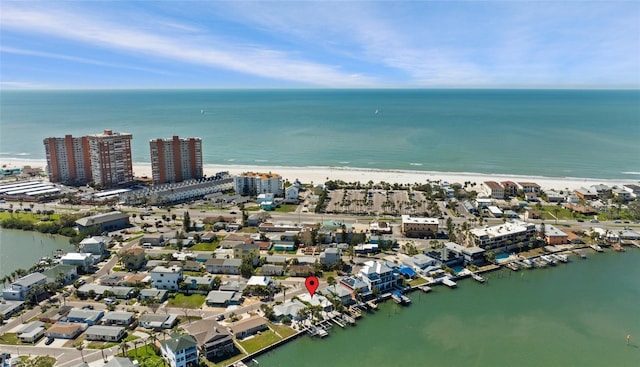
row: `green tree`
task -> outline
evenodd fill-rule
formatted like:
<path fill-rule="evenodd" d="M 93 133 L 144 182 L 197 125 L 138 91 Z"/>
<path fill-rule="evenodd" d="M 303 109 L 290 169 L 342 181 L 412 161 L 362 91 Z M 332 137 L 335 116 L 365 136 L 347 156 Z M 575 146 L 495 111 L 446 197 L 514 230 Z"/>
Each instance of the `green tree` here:
<path fill-rule="evenodd" d="M 240 272 L 243 278 L 250 278 L 254 273 L 254 268 L 252 259 L 250 257 L 246 257 L 242 259 L 242 263 L 240 267 Z"/>
<path fill-rule="evenodd" d="M 183 216 L 183 226 L 184 230 L 188 232 L 189 231 L 191 227 L 191 223 L 190 216 L 188 211 L 185 211 L 184 215 Z"/>

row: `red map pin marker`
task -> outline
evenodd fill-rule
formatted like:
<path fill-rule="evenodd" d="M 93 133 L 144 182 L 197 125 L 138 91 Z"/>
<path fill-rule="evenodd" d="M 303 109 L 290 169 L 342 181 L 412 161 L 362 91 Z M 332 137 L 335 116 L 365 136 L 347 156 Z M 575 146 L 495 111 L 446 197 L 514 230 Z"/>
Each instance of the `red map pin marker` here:
<path fill-rule="evenodd" d="M 319 282 L 317 277 L 313 276 L 308 276 L 305 281 L 305 285 L 311 296 L 312 298 L 319 285 Z"/>

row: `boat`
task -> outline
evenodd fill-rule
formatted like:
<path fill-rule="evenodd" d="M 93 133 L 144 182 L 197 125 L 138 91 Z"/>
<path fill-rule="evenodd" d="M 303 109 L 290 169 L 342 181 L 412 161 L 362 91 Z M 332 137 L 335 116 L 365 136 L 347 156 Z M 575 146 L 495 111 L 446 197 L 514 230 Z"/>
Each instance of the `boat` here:
<path fill-rule="evenodd" d="M 368 301 L 367 300 L 366 304 L 370 309 L 375 310 L 377 309 L 377 304 L 372 300 Z"/>
<path fill-rule="evenodd" d="M 476 273 L 471 273 L 471 276 L 472 278 L 480 283 L 485 283 L 486 280 L 483 277 Z"/>
<path fill-rule="evenodd" d="M 601 248 L 599 245 L 595 244 L 593 245 L 590 246 L 590 247 L 597 252 L 603 252 L 602 246 Z"/>
<path fill-rule="evenodd" d="M 505 265 L 505 266 L 513 271 L 518 271 L 520 269 L 517 264 L 513 263 L 515 262 L 511 262 L 506 264 Z"/>
<path fill-rule="evenodd" d="M 548 264 L 547 262 L 540 258 L 536 258 L 533 260 L 535 267 L 539 268 L 543 268 L 547 266 Z"/>
<path fill-rule="evenodd" d="M 568 261 L 568 257 L 566 255 L 560 254 L 553 254 L 552 256 L 557 260 L 563 262 L 563 263 L 567 263 Z"/>
<path fill-rule="evenodd" d="M 400 304 L 402 303 L 402 298 L 395 293 L 392 293 L 391 296 L 392 299 L 395 303 Z"/>
<path fill-rule="evenodd" d="M 556 265 L 557 263 L 557 261 L 552 257 L 548 255 L 541 255 L 540 258 L 546 262 L 551 265 Z"/>
<path fill-rule="evenodd" d="M 525 267 L 530 268 L 532 268 L 534 266 L 534 262 L 531 260 L 527 258 L 525 258 L 521 261 L 524 265 L 525 263 Z"/>

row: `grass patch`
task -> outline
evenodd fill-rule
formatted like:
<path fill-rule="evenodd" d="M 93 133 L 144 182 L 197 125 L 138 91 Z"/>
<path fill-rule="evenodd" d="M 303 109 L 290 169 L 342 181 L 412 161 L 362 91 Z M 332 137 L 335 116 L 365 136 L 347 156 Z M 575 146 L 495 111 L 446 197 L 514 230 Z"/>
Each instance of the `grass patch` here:
<path fill-rule="evenodd" d="M 127 357 L 133 359 L 138 360 L 141 366 L 158 366 L 163 365 L 163 359 L 160 355 L 156 354 L 155 350 L 152 346 L 147 344 L 141 347 L 127 350 Z"/>
<path fill-rule="evenodd" d="M 293 335 L 297 333 L 297 331 L 285 325 L 275 324 L 268 322 L 268 326 L 276 332 L 283 338 L 286 338 Z"/>
<path fill-rule="evenodd" d="M 87 346 L 88 349 L 105 349 L 120 345 L 120 343 L 118 342 L 110 342 L 92 341 L 94 342 L 90 342 Z M 132 334 L 128 334 L 126 338 L 123 339 L 123 341 L 128 342 L 138 339 L 139 339 L 139 337 Z"/>
<path fill-rule="evenodd" d="M 21 344 L 21 343 L 16 333 L 5 333 L 4 335 L 0 335 L 0 344 L 13 345 L 17 345 Z"/>
<path fill-rule="evenodd" d="M 336 276 L 337 276 L 335 271 L 324 271 L 323 270 L 322 275 L 320 278 L 323 280 L 327 280 L 329 276 L 330 277 L 336 278 Z"/>
<path fill-rule="evenodd" d="M 198 276 L 199 277 L 204 275 L 204 271 L 199 272 L 195 271 L 185 271 L 187 270 L 183 271 L 183 275 L 196 276 Z"/>
<path fill-rule="evenodd" d="M 219 244 L 218 240 L 213 242 L 209 243 L 198 243 L 192 246 L 190 249 L 194 251 L 214 251 L 218 248 Z"/>
<path fill-rule="evenodd" d="M 189 308 L 195 309 L 196 308 L 200 308 L 204 302 L 207 296 L 200 294 L 192 294 L 190 295 L 178 294 L 173 298 L 168 299 L 168 307 Z"/>
<path fill-rule="evenodd" d="M 258 228 L 256 227 L 244 227 L 239 230 L 236 232 L 245 233 L 258 233 Z"/>
<path fill-rule="evenodd" d="M 419 277 L 417 277 L 409 282 L 409 285 L 413 287 L 414 286 L 418 286 L 424 284 L 428 282 L 426 279 Z"/>
<path fill-rule="evenodd" d="M 293 212 L 297 209 L 297 205 L 289 204 L 282 204 L 274 210 L 274 212 L 287 213 Z"/>
<path fill-rule="evenodd" d="M 201 361 L 204 360 L 207 365 L 207 366 L 214 367 L 223 367 L 228 366 L 246 356 L 247 355 L 236 349 L 237 353 L 233 356 L 223 360 L 215 362 L 216 363 L 207 360 L 205 359 L 201 359 Z"/>
<path fill-rule="evenodd" d="M 281 340 L 272 330 L 263 331 L 260 335 L 255 335 L 248 339 L 238 342 L 246 351 L 246 352 L 250 354 L 262 349 L 280 340 Z"/>

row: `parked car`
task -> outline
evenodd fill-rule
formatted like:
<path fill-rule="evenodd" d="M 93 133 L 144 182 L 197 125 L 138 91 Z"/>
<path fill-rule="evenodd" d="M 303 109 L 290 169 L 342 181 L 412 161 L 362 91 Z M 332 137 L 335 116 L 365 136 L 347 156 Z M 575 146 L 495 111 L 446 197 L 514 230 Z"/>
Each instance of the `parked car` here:
<path fill-rule="evenodd" d="M 52 344 L 55 339 L 50 337 L 45 341 L 45 345 L 49 345 Z"/>
<path fill-rule="evenodd" d="M 104 301 L 105 304 L 108 305 L 113 305 L 117 303 L 117 301 L 115 299 L 111 298 L 105 298 Z"/>
<path fill-rule="evenodd" d="M 93 310 L 94 308 L 94 306 L 89 304 L 90 305 L 86 305 L 82 307 L 82 309 L 86 309 Z"/>

